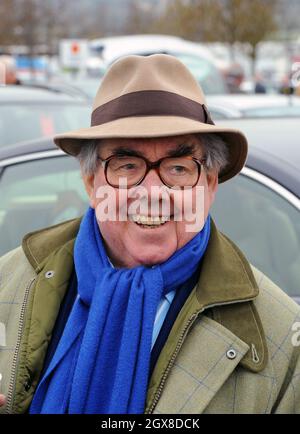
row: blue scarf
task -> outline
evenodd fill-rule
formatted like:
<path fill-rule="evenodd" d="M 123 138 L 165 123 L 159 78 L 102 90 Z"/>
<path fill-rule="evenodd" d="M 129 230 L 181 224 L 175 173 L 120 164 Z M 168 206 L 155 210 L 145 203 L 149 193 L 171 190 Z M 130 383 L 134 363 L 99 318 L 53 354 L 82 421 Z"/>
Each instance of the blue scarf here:
<path fill-rule="evenodd" d="M 89 208 L 81 223 L 74 247 L 74 260 L 78 283 L 78 294 L 58 346 L 45 374 L 38 386 L 31 405 L 30 413 L 67 413 L 112 414 L 143 413 L 146 399 L 153 327 L 157 308 L 162 295 L 179 287 L 195 272 L 206 249 L 210 233 L 210 217 L 206 222 L 203 229 L 195 237 L 163 263 L 153 267 L 140 266 L 130 269 L 113 269 L 109 263 L 93 208 Z"/>

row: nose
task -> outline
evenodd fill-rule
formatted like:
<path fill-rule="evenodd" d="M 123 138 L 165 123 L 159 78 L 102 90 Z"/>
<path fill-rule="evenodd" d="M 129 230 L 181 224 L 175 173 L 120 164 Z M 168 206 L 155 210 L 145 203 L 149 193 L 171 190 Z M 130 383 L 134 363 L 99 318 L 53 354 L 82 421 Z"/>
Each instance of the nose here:
<path fill-rule="evenodd" d="M 140 197 L 141 202 L 146 203 L 147 201 L 148 211 L 148 215 L 150 211 L 154 215 L 159 215 L 161 214 L 168 215 L 172 214 L 171 210 L 172 206 L 172 200 L 169 193 L 167 188 L 160 178 L 156 168 L 151 168 L 140 185 L 144 190 L 144 194 L 141 194 Z"/>
<path fill-rule="evenodd" d="M 156 168 L 151 168 L 147 174 L 146 175 L 142 183 L 140 184 L 144 187 L 150 192 L 151 186 L 159 186 L 163 185 L 163 183 L 159 176 L 158 172 Z"/>

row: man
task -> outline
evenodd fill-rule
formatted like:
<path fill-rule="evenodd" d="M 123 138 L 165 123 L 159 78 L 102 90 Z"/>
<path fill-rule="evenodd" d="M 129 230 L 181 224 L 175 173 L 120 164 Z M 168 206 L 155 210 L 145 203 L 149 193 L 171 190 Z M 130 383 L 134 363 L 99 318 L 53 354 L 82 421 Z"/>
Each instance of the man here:
<path fill-rule="evenodd" d="M 219 182 L 224 182 L 236 175 L 244 165 L 247 153 L 247 141 L 241 132 L 215 126 L 210 118 L 201 89 L 183 64 L 169 55 L 131 56 L 117 61 L 106 74 L 95 99 L 90 127 L 57 136 L 54 141 L 63 150 L 79 159 L 90 206 L 82 220 L 76 219 L 26 235 L 21 246 L 0 259 L 0 320 L 6 327 L 6 351 L 0 352 L 0 371 L 2 375 L 3 412 L 17 413 L 296 413 L 300 411 L 300 368 L 297 329 L 300 320 L 299 307 L 266 277 L 251 266 L 238 248 L 216 228 L 209 215 Z"/>
<path fill-rule="evenodd" d="M 234 63 L 230 64 L 226 71 L 224 71 L 225 80 L 230 93 L 233 94 L 240 94 L 245 92 L 241 89 L 241 86 L 244 80 L 245 80 L 245 76 L 244 71 L 242 67 L 239 63 Z"/>
<path fill-rule="evenodd" d="M 262 74 L 256 72 L 255 77 L 254 93 L 259 94 L 266 94 L 267 92 L 266 85 L 265 87 L 264 80 Z"/>

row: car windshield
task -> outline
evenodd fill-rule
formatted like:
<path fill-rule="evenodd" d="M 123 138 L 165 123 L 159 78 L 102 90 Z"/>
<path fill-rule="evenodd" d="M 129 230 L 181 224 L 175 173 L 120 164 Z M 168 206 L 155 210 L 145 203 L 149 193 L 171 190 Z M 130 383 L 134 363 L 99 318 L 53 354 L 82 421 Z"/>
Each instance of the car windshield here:
<path fill-rule="evenodd" d="M 185 64 L 200 84 L 203 90 L 206 95 L 219 94 L 226 94 L 227 92 L 226 86 L 223 78 L 221 74 L 212 62 L 206 59 L 196 56 L 179 54 L 175 56 Z"/>
<path fill-rule="evenodd" d="M 89 126 L 90 114 L 90 110 L 88 106 L 71 104 L 29 104 L 6 104 L 0 105 L 0 147 L 45 136 L 51 136 L 57 133 L 82 127 Z"/>

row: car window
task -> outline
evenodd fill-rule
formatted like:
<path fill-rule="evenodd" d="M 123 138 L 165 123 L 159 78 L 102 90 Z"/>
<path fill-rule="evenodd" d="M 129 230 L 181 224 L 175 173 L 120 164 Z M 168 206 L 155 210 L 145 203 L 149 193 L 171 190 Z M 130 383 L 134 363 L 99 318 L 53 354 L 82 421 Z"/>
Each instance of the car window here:
<path fill-rule="evenodd" d="M 288 117 L 299 117 L 300 115 L 300 105 L 296 106 L 290 105 L 291 106 L 273 107 L 260 107 L 248 109 L 243 110 L 243 115 L 246 117 L 283 117 L 281 116 Z"/>
<path fill-rule="evenodd" d="M 84 213 L 88 205 L 87 196 L 80 176 L 79 165 L 76 159 L 68 156 L 61 156 L 26 162 L 10 166 L 5 169 L 0 181 L 1 194 L 0 209 L 0 256 L 19 245 L 24 235 L 29 232 L 80 216 Z"/>
<path fill-rule="evenodd" d="M 226 85 L 223 78 L 221 74 L 212 62 L 203 58 L 196 56 L 179 54 L 175 56 L 184 63 L 200 84 L 203 90 L 206 95 L 219 94 L 223 94 L 227 93 Z"/>
<path fill-rule="evenodd" d="M 228 116 L 223 112 L 221 112 L 213 108 L 209 108 L 209 112 L 211 117 L 215 122 L 215 120 L 219 120 L 226 119 Z"/>
<path fill-rule="evenodd" d="M 66 104 L 45 105 L 37 104 L 21 104 L 17 105 L 11 104 L 0 105 L 0 146 L 3 146 L 23 141 L 35 139 L 44 136 L 51 136 L 58 133 L 87 126 L 89 126 L 90 116 L 90 109 L 86 106 Z"/>
<path fill-rule="evenodd" d="M 251 263 L 262 271 L 291 296 L 300 296 L 300 212 L 289 202 L 270 188 L 244 175 L 239 176 L 219 186 L 216 201 L 212 209 L 212 216 L 220 230 L 235 242 L 241 249 Z"/>
<path fill-rule="evenodd" d="M 223 108 L 219 107 L 221 108 L 211 107 L 209 105 L 208 109 L 212 119 L 215 121 L 218 120 L 222 120 L 230 118 L 240 118 L 242 115 L 239 111 L 235 110 L 230 110 L 232 109 L 227 110 Z"/>

